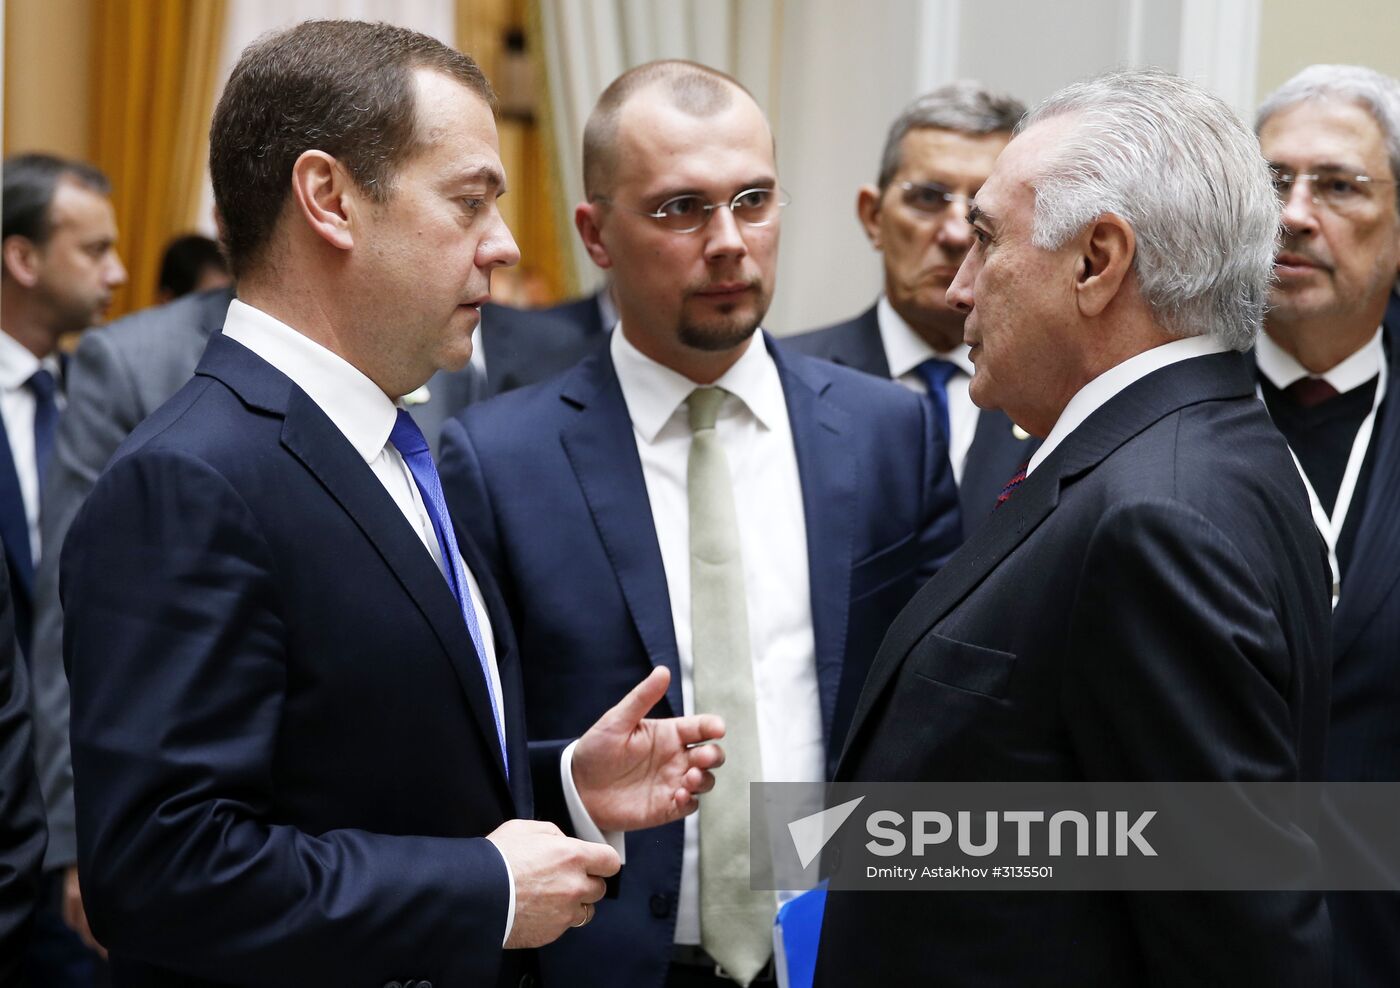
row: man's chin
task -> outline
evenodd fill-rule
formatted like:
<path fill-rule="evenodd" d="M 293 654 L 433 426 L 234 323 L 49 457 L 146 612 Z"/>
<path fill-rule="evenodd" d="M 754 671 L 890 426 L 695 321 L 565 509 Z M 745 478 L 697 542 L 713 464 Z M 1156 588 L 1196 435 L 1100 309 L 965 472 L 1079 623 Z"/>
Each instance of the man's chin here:
<path fill-rule="evenodd" d="M 760 324 L 755 320 L 746 320 L 739 323 L 716 324 L 712 323 L 683 323 L 680 328 L 679 337 L 681 343 L 689 348 L 709 352 L 721 352 L 731 350 L 743 344 L 753 336 Z"/>

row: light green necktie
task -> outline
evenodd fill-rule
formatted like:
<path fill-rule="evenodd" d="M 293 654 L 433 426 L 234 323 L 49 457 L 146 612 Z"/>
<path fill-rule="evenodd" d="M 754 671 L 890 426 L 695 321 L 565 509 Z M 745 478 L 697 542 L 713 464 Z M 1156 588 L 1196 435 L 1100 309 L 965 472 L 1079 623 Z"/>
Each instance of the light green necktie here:
<path fill-rule="evenodd" d="M 701 798 L 699 814 L 701 943 L 707 952 L 739 984 L 748 985 L 765 966 L 772 952 L 773 892 L 750 889 L 750 782 L 763 779 L 741 551 L 730 471 L 714 425 L 727 391 L 712 387 L 694 390 L 687 400 L 693 436 L 688 461 L 693 685 L 694 711 L 721 715 L 726 723 L 725 764 L 716 774 L 716 789 Z"/>

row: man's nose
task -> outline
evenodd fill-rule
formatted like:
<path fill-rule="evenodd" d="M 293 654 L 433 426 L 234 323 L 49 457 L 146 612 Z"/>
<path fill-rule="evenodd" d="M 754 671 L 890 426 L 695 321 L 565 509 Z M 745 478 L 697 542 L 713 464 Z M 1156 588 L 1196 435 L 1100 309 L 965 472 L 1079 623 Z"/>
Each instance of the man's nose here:
<path fill-rule="evenodd" d="M 1292 233 L 1310 233 L 1317 229 L 1318 222 L 1317 207 L 1309 180 L 1300 178 L 1294 181 L 1287 189 L 1282 202 L 1282 222 L 1285 229 Z"/>
<path fill-rule="evenodd" d="M 118 254 L 114 250 L 110 256 L 105 277 L 106 284 L 111 288 L 115 288 L 125 284 L 128 278 L 128 274 Z"/>
<path fill-rule="evenodd" d="M 735 217 L 731 209 L 726 205 L 722 205 L 712 210 L 708 223 L 703 229 L 706 257 L 711 259 L 723 257 L 741 257 L 747 254 L 747 247 L 739 221 Z"/>
<path fill-rule="evenodd" d="M 967 221 L 965 213 L 959 203 L 953 203 L 945 212 L 939 223 L 937 237 L 939 244 L 957 252 L 965 252 L 971 248 L 973 227 Z"/>
<path fill-rule="evenodd" d="M 964 314 L 970 313 L 974 307 L 974 298 L 972 289 L 973 277 L 971 259 L 965 259 L 960 266 L 958 271 L 946 294 L 946 300 L 951 307 Z"/>

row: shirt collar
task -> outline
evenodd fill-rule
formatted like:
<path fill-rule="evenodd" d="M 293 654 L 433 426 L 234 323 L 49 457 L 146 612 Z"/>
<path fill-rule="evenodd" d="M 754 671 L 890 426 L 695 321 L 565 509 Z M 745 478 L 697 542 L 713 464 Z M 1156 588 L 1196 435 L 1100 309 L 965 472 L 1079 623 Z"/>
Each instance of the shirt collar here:
<path fill-rule="evenodd" d="M 644 441 L 650 445 L 692 392 L 701 385 L 644 355 L 628 340 L 620 323 L 609 341 L 610 352 L 633 426 Z M 759 333 L 732 367 L 713 384 L 736 396 L 764 428 L 773 429 L 785 413 L 782 385 L 764 337 Z"/>
<path fill-rule="evenodd" d="M 965 344 L 960 344 L 948 351 L 937 352 L 921 337 L 913 329 L 893 307 L 887 296 L 882 295 L 877 304 L 877 321 L 891 377 L 897 380 L 927 360 L 934 357 L 954 363 L 961 372 L 971 377 L 975 369 L 969 355 L 971 349 Z"/>
<path fill-rule="evenodd" d="M 1099 408 L 1132 384 L 1156 371 L 1178 362 L 1200 356 L 1224 352 L 1229 349 L 1212 336 L 1204 335 L 1174 340 L 1142 352 L 1116 365 L 1092 380 L 1071 398 L 1042 445 L 1033 456 L 1027 468 L 1027 476 L 1047 459 L 1051 452 Z"/>
<path fill-rule="evenodd" d="M 17 390 L 25 386 L 28 381 L 41 367 L 49 370 L 56 380 L 60 377 L 61 365 L 57 354 L 50 354 L 42 360 L 8 334 L 0 330 L 0 388 L 8 390 Z"/>
<path fill-rule="evenodd" d="M 1348 392 L 1370 381 L 1379 373 L 1383 349 L 1382 330 L 1379 326 L 1372 338 L 1364 345 L 1344 360 L 1319 376 L 1334 388 L 1339 394 Z M 1256 363 L 1261 373 L 1278 389 L 1282 390 L 1299 380 L 1313 375 L 1266 333 L 1260 333 L 1255 348 Z"/>
<path fill-rule="evenodd" d="M 235 298 L 230 306 L 223 333 L 243 345 L 288 377 L 314 401 L 368 464 L 376 459 L 383 450 L 396 420 L 397 407 L 374 382 L 343 358 L 271 316 Z"/>

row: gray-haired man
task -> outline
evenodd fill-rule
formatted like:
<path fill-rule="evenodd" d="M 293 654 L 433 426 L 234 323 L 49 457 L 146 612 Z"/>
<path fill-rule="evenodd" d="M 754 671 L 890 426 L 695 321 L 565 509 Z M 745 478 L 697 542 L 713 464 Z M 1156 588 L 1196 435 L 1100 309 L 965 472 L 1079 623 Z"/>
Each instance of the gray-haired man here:
<path fill-rule="evenodd" d="M 1283 781 L 1321 776 L 1328 701 L 1327 594 L 1324 554 L 1288 451 L 1257 400 L 1248 357 L 1267 300 L 1279 211 L 1257 143 L 1224 103 L 1195 85 L 1159 72 L 1118 73 L 1067 88 L 1034 111 L 1002 154 L 970 211 L 975 241 L 948 295 L 963 312 L 976 371 L 970 390 L 980 406 L 1000 408 L 1045 441 L 1030 462 L 1028 476 L 896 619 L 877 654 L 855 712 L 835 781 Z M 989 889 L 972 892 L 831 892 L 824 918 L 816 984 L 1065 985 L 1325 985 L 1330 957 L 1326 912 L 1320 893 L 1064 893 Z M 1312 860 L 1314 845 L 1299 831 L 1275 848 L 1290 867 Z"/>
<path fill-rule="evenodd" d="M 1025 108 L 1021 102 L 968 79 L 946 85 L 915 99 L 889 127 L 877 183 L 860 186 L 856 212 L 871 243 L 884 259 L 883 295 L 869 309 L 852 319 L 785 339 L 785 344 L 797 350 L 899 382 L 928 397 L 947 436 L 952 469 L 958 485 L 965 532 L 990 515 L 1005 481 L 1031 456 L 1037 444 L 998 410 L 979 412 L 967 393 L 973 370 L 963 338 L 964 315 L 946 300 L 947 289 L 972 244 L 972 229 L 966 220 L 967 204 L 987 178 Z"/>
<path fill-rule="evenodd" d="M 1400 781 L 1400 667 L 1400 515 L 1394 494 L 1400 482 L 1400 381 L 1394 372 L 1400 321 L 1400 304 L 1392 294 L 1400 261 L 1400 227 L 1396 183 L 1400 170 L 1400 82 L 1367 68 L 1316 64 L 1302 71 L 1264 101 L 1255 126 L 1283 205 L 1283 241 L 1276 261 L 1270 308 L 1256 350 L 1261 395 L 1301 466 L 1318 526 L 1328 540 L 1337 591 L 1332 625 L 1333 695 L 1327 750 L 1327 778 L 1342 781 Z M 1334 983 L 1339 986 L 1387 985 L 1400 977 L 1400 895 L 1341 893 L 1327 899 L 1335 931 Z M 1329 852 L 1373 861 L 1366 838 L 1341 825 L 1330 830 Z"/>

